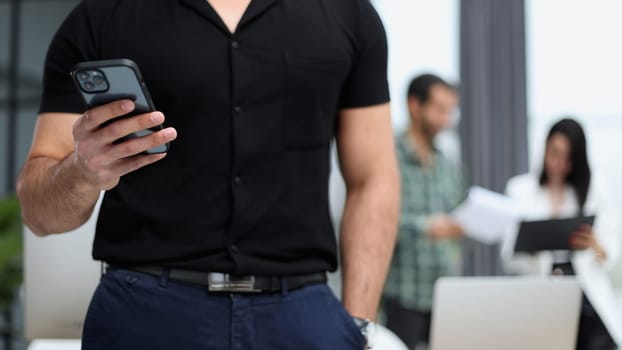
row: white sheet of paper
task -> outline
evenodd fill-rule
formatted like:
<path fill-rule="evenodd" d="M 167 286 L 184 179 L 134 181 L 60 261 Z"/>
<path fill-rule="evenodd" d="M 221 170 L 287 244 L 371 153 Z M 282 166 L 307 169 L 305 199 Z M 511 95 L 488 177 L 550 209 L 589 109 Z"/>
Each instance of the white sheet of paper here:
<path fill-rule="evenodd" d="M 510 198 L 506 196 L 480 187 L 475 186 L 470 188 L 467 197 L 451 214 L 452 218 L 464 228 L 466 235 L 476 240 L 489 244 L 500 242 L 510 227 L 520 219 L 520 213 Z"/>

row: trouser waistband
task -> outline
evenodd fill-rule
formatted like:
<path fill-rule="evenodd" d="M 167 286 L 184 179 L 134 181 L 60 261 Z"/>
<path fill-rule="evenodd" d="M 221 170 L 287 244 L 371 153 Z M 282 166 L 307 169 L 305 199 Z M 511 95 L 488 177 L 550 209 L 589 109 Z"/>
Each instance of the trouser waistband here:
<path fill-rule="evenodd" d="M 263 293 L 278 292 L 285 288 L 292 290 L 298 289 L 313 284 L 326 283 L 327 277 L 325 272 L 283 276 L 273 275 L 234 275 L 226 273 L 194 271 L 190 270 L 160 267 L 156 266 L 109 266 L 109 269 L 125 269 L 160 277 L 165 276 L 170 280 L 198 285 L 208 287 L 208 291 L 217 292 L 258 293 Z"/>

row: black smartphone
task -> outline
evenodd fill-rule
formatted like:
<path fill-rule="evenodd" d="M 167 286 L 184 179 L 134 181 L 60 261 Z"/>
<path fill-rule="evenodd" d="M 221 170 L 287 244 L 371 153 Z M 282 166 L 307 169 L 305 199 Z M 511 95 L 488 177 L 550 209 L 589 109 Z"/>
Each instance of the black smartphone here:
<path fill-rule="evenodd" d="M 135 104 L 135 108 L 132 112 L 104 123 L 102 127 L 121 118 L 126 118 L 156 110 L 140 72 L 136 63 L 128 59 L 114 59 L 110 60 L 90 61 L 80 63 L 75 66 L 71 73 L 74 82 L 89 109 L 121 99 L 131 99 Z M 135 137 L 141 137 L 162 129 L 162 125 L 136 132 L 118 139 L 113 143 L 119 143 Z M 169 143 L 147 150 L 142 154 L 166 153 L 169 149 Z"/>

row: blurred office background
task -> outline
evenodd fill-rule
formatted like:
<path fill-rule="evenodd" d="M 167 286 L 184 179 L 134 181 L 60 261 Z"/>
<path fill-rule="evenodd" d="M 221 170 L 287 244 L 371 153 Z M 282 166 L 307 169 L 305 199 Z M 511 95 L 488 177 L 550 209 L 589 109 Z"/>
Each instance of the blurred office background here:
<path fill-rule="evenodd" d="M 388 34 L 390 59 L 389 72 L 394 123 L 397 132 L 407 127 L 406 90 L 411 79 L 419 73 L 433 72 L 458 85 L 461 91 L 461 113 L 458 126 L 442 135 L 439 146 L 449 155 L 465 162 L 470 181 L 501 192 L 508 177 L 526 171 L 536 171 L 540 169 L 544 148 L 544 140 L 550 126 L 562 116 L 574 116 L 584 125 L 587 134 L 589 158 L 594 172 L 604 178 L 617 198 L 622 198 L 622 162 L 617 161 L 622 144 L 622 100 L 619 95 L 622 78 L 622 47 L 616 44 L 622 25 L 616 18 L 622 11 L 622 3 L 614 0 L 553 0 L 549 1 L 481 0 L 402 1 L 376 0 L 375 5 L 383 20 Z M 487 274 L 497 271 L 497 266 L 471 266 L 464 267 L 473 274 Z M 611 273 L 615 286 L 622 289 L 622 263 Z M 478 265 L 483 262 L 473 260 L 466 263 Z M 490 264 L 499 263 L 490 256 Z"/>
<path fill-rule="evenodd" d="M 394 122 L 396 134 L 407 126 L 406 89 L 411 78 L 422 72 L 435 73 L 460 86 L 462 107 L 456 127 L 444 133 L 440 139 L 440 146 L 449 156 L 465 161 L 471 182 L 500 191 L 509 176 L 539 168 L 542 157 L 545 133 L 553 122 L 563 115 L 573 115 L 583 124 L 587 132 L 590 159 L 593 169 L 611 184 L 611 192 L 622 198 L 622 162 L 618 161 L 622 143 L 622 100 L 619 95 L 622 78 L 622 47 L 618 45 L 622 24 L 618 17 L 622 10 L 622 3 L 616 0 L 437 0 L 374 0 L 375 5 L 385 24 L 390 48 L 389 74 Z M 27 154 L 37 113 L 44 56 L 55 30 L 78 0 L 0 0 L 0 199 L 13 193 L 15 178 Z M 465 274 L 480 275 L 501 273 L 495 246 L 487 246 L 474 242 L 466 242 Z M 25 346 L 19 335 L 21 305 L 18 296 L 11 305 L 15 334 L 13 348 L 20 349 Z M 332 180 L 333 215 L 338 222 L 343 190 L 337 171 Z M 618 263 L 611 276 L 616 287 L 622 291 L 622 264 Z M 11 330 L 6 327 L 6 316 L 0 316 L 0 330 L 4 335 Z M 0 350 L 8 346 L 0 341 Z"/>

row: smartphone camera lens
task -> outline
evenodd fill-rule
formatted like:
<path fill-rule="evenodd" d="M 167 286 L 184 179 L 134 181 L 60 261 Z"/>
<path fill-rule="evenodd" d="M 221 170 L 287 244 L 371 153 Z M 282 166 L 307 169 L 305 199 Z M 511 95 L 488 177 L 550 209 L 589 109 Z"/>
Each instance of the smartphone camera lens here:
<path fill-rule="evenodd" d="M 82 81 L 84 81 L 88 79 L 89 77 L 89 73 L 85 71 L 82 71 L 78 73 L 78 79 Z"/>
<path fill-rule="evenodd" d="M 90 91 L 94 89 L 95 87 L 95 86 L 92 82 L 88 81 L 84 83 L 83 86 L 86 91 Z"/>
<path fill-rule="evenodd" d="M 92 80 L 95 85 L 99 85 L 103 84 L 105 80 L 104 79 L 102 76 L 98 75 L 94 75 Z"/>

